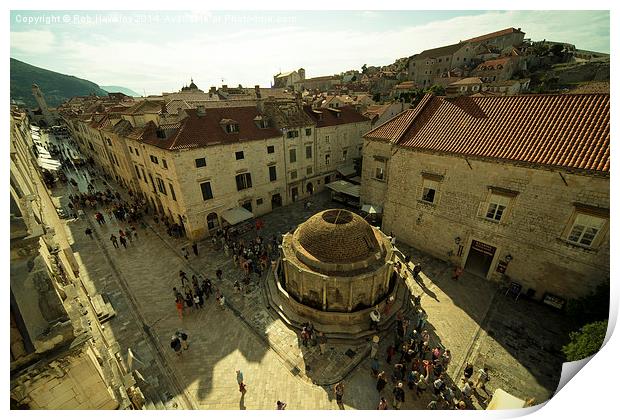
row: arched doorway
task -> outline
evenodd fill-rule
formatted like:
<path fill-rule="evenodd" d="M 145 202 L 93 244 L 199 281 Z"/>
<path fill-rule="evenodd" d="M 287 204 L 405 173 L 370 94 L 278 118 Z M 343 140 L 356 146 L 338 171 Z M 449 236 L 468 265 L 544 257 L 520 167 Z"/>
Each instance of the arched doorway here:
<path fill-rule="evenodd" d="M 218 228 L 219 228 L 219 221 L 218 216 L 214 211 L 213 213 L 209 213 L 207 216 L 207 227 L 209 231 L 212 231 Z"/>
<path fill-rule="evenodd" d="M 306 186 L 306 192 L 311 195 L 313 194 L 313 186 L 312 182 L 308 182 L 308 184 Z"/>

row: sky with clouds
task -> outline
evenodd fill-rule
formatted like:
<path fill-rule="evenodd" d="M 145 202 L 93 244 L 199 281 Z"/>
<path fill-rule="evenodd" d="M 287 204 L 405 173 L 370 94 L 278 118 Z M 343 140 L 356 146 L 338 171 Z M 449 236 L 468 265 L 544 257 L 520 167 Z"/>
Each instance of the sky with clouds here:
<path fill-rule="evenodd" d="M 509 27 L 522 28 L 528 39 L 570 42 L 582 49 L 610 52 L 610 15 L 608 11 L 341 11 L 184 12 L 166 11 L 158 12 L 62 11 L 42 12 L 13 10 L 11 14 L 11 57 L 51 70 L 87 79 L 101 85 L 114 85 L 127 87 L 139 93 L 156 94 L 166 91 L 176 91 L 192 77 L 198 86 L 205 89 L 217 85 L 269 86 L 274 73 L 305 67 L 307 77 L 338 73 L 350 69 L 358 69 L 363 65 L 386 65 L 398 58 L 412 55 L 425 49 L 455 43 L 460 40 Z"/>

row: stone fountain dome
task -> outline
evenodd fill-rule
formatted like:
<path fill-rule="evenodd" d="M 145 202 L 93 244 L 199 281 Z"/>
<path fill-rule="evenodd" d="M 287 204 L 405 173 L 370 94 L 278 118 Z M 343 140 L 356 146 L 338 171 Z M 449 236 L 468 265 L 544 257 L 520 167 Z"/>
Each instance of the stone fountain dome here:
<path fill-rule="evenodd" d="M 297 247 L 296 252 L 300 251 L 318 262 L 329 264 L 352 264 L 374 258 L 382 250 L 376 234 L 371 225 L 358 215 L 347 210 L 341 209 L 331 209 L 315 214 L 297 228 L 294 234 L 295 245 L 299 244 L 303 250 Z"/>

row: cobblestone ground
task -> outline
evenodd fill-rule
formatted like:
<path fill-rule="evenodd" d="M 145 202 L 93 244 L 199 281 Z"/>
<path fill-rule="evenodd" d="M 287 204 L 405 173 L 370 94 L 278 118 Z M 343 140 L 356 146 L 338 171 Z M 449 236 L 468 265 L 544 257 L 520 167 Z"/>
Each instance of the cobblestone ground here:
<path fill-rule="evenodd" d="M 166 406 L 212 409 L 273 409 L 277 399 L 287 401 L 289 409 L 337 409 L 332 393 L 327 388 L 312 383 L 354 368 L 346 378 L 345 408 L 374 409 L 379 398 L 370 373 L 370 363 L 365 357 L 365 346 L 354 348 L 356 355 L 353 359 L 343 355 L 346 347 L 332 345 L 324 359 L 313 348 L 300 350 L 296 334 L 265 308 L 257 284 L 245 296 L 231 291 L 232 280 L 240 277 L 239 269 L 209 242 L 199 242 L 199 257 L 191 256 L 187 262 L 180 254 L 181 247 L 190 245 L 186 240 L 169 238 L 160 226 L 148 220 L 149 228 L 139 231 L 139 238 L 126 248 L 115 249 L 107 238 L 127 226 L 114 220 L 98 227 L 90 213 L 86 217 L 68 222 L 67 226 L 83 275 L 94 290 L 107 293 L 118 315 L 106 323 L 107 334 L 118 342 L 123 355 L 129 346 L 142 363 L 137 365 L 147 381 L 162 395 L 173 396 Z M 490 390 L 500 387 L 521 397 L 534 397 L 539 401 L 547 400 L 559 381 L 561 356 L 557 353 L 567 334 L 559 314 L 538 304 L 524 301 L 515 302 L 498 293 L 496 285 L 466 274 L 457 283 L 450 279 L 451 269 L 446 263 L 423 254 L 402 244 L 397 247 L 423 266 L 422 285 L 409 278 L 407 282 L 413 293 L 422 296 L 421 303 L 429 315 L 427 327 L 433 344 L 439 344 L 451 350 L 453 358 L 447 373 L 458 383 L 465 361 L 473 361 L 477 369 L 487 364 L 491 369 Z M 178 270 L 203 273 L 212 278 L 219 267 L 224 271 L 224 282 L 216 285 L 222 289 L 230 306 L 226 309 L 217 308 L 212 296 L 203 309 L 192 309 L 180 321 L 174 306 L 172 287 L 179 286 Z M 312 197 L 312 208 L 305 211 L 302 201 L 264 216 L 265 226 L 260 235 L 267 237 L 290 230 L 316 212 L 335 205 L 325 193 Z M 180 328 L 190 335 L 190 349 L 179 358 L 169 347 L 169 336 Z M 425 408 L 431 396 L 415 397 L 409 391 L 403 408 Z M 235 374 L 237 367 L 243 371 L 249 390 L 242 398 L 237 389 Z M 391 368 L 384 359 L 385 349 L 392 339 L 390 334 L 381 341 L 381 368 L 390 374 Z M 90 240 L 83 232 L 87 225 L 95 227 L 96 239 Z M 85 179 L 78 178 L 81 190 L 85 192 Z M 475 401 L 476 408 L 484 408 L 484 401 Z M 180 388 L 185 394 L 175 395 Z M 385 391 L 391 393 L 391 383 Z M 546 319 L 544 325 L 537 319 Z"/>

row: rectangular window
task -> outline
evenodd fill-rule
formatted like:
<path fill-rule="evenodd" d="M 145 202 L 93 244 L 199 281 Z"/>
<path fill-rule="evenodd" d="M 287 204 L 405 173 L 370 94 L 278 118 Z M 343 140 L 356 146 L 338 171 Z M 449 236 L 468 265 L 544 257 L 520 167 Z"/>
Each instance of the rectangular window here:
<path fill-rule="evenodd" d="M 169 187 L 172 199 L 177 202 L 175 192 L 172 184 L 170 183 L 169 182 Z"/>
<path fill-rule="evenodd" d="M 591 246 L 598 234 L 604 227 L 606 219 L 590 215 L 582 214 L 578 214 L 576 217 L 567 239 L 570 242 L 586 246 Z"/>
<path fill-rule="evenodd" d="M 162 159 L 162 164 L 164 169 L 168 169 L 167 162 L 165 159 Z"/>
<path fill-rule="evenodd" d="M 295 170 L 293 171 L 291 171 L 291 179 L 293 180 L 297 178 L 297 171 Z"/>
<path fill-rule="evenodd" d="M 135 169 L 138 179 L 142 180 L 140 179 L 142 179 L 141 176 L 139 169 L 136 165 L 134 165 Z"/>
<path fill-rule="evenodd" d="M 380 180 L 384 180 L 385 176 L 385 172 L 384 165 L 380 165 L 375 168 L 375 179 Z"/>
<path fill-rule="evenodd" d="M 242 151 L 237 151 L 236 153 L 235 151 L 235 156 L 236 160 L 243 160 L 244 158 L 244 152 Z"/>
<path fill-rule="evenodd" d="M 486 218 L 490 220 L 500 221 L 504 213 L 510 202 L 510 198 L 502 195 L 492 194 L 489 200 L 489 205 L 487 209 Z"/>
<path fill-rule="evenodd" d="M 276 181 L 277 179 L 276 167 L 274 164 L 273 166 L 269 166 L 269 180 L 272 181 Z"/>
<path fill-rule="evenodd" d="M 326 154 L 325 157 L 325 164 L 328 165 L 330 164 L 330 154 Z"/>
<path fill-rule="evenodd" d="M 330 142 L 330 137 L 331 136 L 327 135 L 325 137 L 325 142 L 328 143 Z"/>
<path fill-rule="evenodd" d="M 158 164 L 158 158 L 152 155 L 150 155 L 150 158 L 151 162 L 156 163 L 154 164 Z"/>
<path fill-rule="evenodd" d="M 148 184 L 148 182 L 147 177 L 143 168 L 141 169 L 143 176 L 143 178 L 144 182 Z"/>
<path fill-rule="evenodd" d="M 206 165 L 206 158 L 199 158 L 195 159 L 195 164 L 196 168 L 203 167 L 207 166 Z"/>
<path fill-rule="evenodd" d="M 257 206 L 262 205 L 263 203 L 263 199 L 261 198 L 257 199 L 256 202 Z"/>
<path fill-rule="evenodd" d="M 305 131 L 306 136 L 310 136 L 312 133 L 312 129 L 310 128 L 306 128 Z"/>
<path fill-rule="evenodd" d="M 239 131 L 239 125 L 237 124 L 228 124 L 227 126 L 226 124 L 226 129 L 227 133 L 238 133 Z"/>
<path fill-rule="evenodd" d="M 139 152 L 138 148 L 135 148 L 136 157 L 137 156 L 139 156 Z"/>
<path fill-rule="evenodd" d="M 343 161 L 344 160 L 346 160 L 348 152 L 348 150 L 347 149 L 343 149 L 342 152 Z"/>
<path fill-rule="evenodd" d="M 211 187 L 210 182 L 204 182 L 200 184 L 203 200 L 204 201 L 208 200 L 213 198 L 212 190 Z"/>
<path fill-rule="evenodd" d="M 157 186 L 158 191 L 163 194 L 166 195 L 168 195 L 167 194 L 164 182 L 159 178 L 156 178 Z"/>
<path fill-rule="evenodd" d="M 129 149 L 130 153 L 133 153 L 133 150 L 131 146 L 129 146 Z"/>
<path fill-rule="evenodd" d="M 428 179 L 423 179 L 423 189 L 422 200 L 429 203 L 434 203 L 435 201 L 436 192 L 438 189 L 438 182 Z"/>
<path fill-rule="evenodd" d="M 274 146 L 267 146 L 267 153 L 269 154 L 273 154 L 274 152 Z"/>
<path fill-rule="evenodd" d="M 289 151 L 290 163 L 295 163 L 296 161 L 296 149 L 290 149 Z"/>
<path fill-rule="evenodd" d="M 313 172 L 313 170 L 311 166 L 309 167 L 307 167 L 307 175 L 311 175 Z"/>
<path fill-rule="evenodd" d="M 236 178 L 237 190 L 240 191 L 252 187 L 251 174 L 249 173 L 244 173 L 236 176 Z"/>
<path fill-rule="evenodd" d="M 313 146 L 309 145 L 305 147 L 306 155 L 306 159 L 311 159 L 312 157 L 312 147 Z"/>
<path fill-rule="evenodd" d="M 296 130 L 289 130 L 291 131 L 287 131 L 287 138 L 294 138 L 299 137 L 299 132 Z"/>

